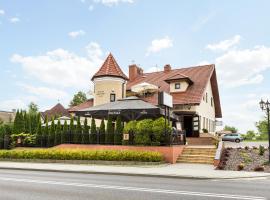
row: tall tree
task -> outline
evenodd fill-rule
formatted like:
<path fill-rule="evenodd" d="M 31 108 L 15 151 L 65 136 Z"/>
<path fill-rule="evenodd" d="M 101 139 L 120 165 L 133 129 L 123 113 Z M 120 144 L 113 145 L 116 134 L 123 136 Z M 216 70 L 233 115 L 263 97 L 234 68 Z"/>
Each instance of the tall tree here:
<path fill-rule="evenodd" d="M 122 116 L 118 115 L 116 121 L 116 127 L 114 135 L 114 144 L 120 145 L 122 143 L 123 127 L 121 119 L 121 117 Z"/>
<path fill-rule="evenodd" d="M 83 130 L 82 138 L 82 142 L 80 143 L 85 144 L 89 144 L 89 130 L 88 121 L 86 117 L 85 116 Z"/>
<path fill-rule="evenodd" d="M 73 143 L 74 140 L 73 140 L 75 132 L 74 119 L 75 118 L 71 117 L 70 122 L 70 129 L 69 142 L 72 143 Z"/>
<path fill-rule="evenodd" d="M 85 102 L 86 100 L 87 102 L 87 98 L 85 93 L 81 91 L 80 90 L 77 94 L 76 93 L 70 103 L 70 106 L 76 106 L 80 104 Z"/>
<path fill-rule="evenodd" d="M 76 131 L 74 139 L 74 143 L 78 144 L 82 142 L 81 141 L 82 128 L 80 120 L 80 117 L 77 117 L 77 120 Z"/>
<path fill-rule="evenodd" d="M 63 128 L 63 131 L 61 133 L 61 144 L 63 144 L 67 141 L 66 140 L 68 133 L 68 128 L 67 121 L 65 120 Z"/>
<path fill-rule="evenodd" d="M 35 102 L 30 102 L 30 104 L 28 106 L 28 110 L 29 114 L 37 114 L 38 110 L 38 108 L 37 104 L 33 103 Z"/>
<path fill-rule="evenodd" d="M 45 127 L 43 133 L 44 147 L 48 147 L 49 132 L 48 119 L 47 114 L 45 117 Z"/>
<path fill-rule="evenodd" d="M 61 143 L 61 133 L 62 131 L 60 119 L 58 119 L 56 128 L 55 132 L 55 136 L 54 145 L 57 145 Z"/>
<path fill-rule="evenodd" d="M 30 133 L 31 134 L 32 133 L 31 126 L 31 121 L 30 117 L 27 112 L 24 112 L 23 114 L 23 118 L 25 130 L 26 133 Z"/>
<path fill-rule="evenodd" d="M 110 115 L 108 118 L 107 124 L 107 128 L 105 138 L 105 143 L 108 144 L 113 144 L 114 140 L 114 131 L 113 127 L 112 118 Z"/>
<path fill-rule="evenodd" d="M 40 147 L 43 146 L 42 141 L 42 127 L 41 120 L 39 120 L 38 125 L 36 131 L 36 145 Z"/>
<path fill-rule="evenodd" d="M 106 135 L 105 124 L 104 119 L 102 119 L 100 126 L 99 132 L 100 140 L 100 144 L 105 144 L 105 133 Z"/>
<path fill-rule="evenodd" d="M 97 140 L 97 132 L 95 120 L 96 119 L 92 118 L 91 123 L 91 127 L 90 131 L 91 129 L 90 133 L 91 131 L 90 136 L 90 143 L 92 144 L 96 144 Z"/>
<path fill-rule="evenodd" d="M 49 138 L 48 143 L 49 141 L 49 146 L 54 146 L 55 144 L 54 145 L 55 133 L 55 123 L 54 122 L 55 118 L 53 117 L 52 116 L 51 122 L 49 134 Z"/>

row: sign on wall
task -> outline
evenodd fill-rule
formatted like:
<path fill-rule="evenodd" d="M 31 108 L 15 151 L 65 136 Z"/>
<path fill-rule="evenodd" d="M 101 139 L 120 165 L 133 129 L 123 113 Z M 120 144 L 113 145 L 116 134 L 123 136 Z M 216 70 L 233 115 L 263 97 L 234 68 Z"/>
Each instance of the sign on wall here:
<path fill-rule="evenodd" d="M 159 99 L 159 105 L 163 105 L 168 107 L 173 108 L 173 99 L 171 95 L 165 92 L 159 92 L 159 96 L 158 101 Z"/>

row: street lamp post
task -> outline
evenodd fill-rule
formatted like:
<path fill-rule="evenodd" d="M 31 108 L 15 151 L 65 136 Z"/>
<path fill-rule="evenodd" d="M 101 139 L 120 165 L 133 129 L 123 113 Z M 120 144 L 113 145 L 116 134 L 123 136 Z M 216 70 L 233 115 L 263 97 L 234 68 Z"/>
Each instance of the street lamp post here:
<path fill-rule="evenodd" d="M 267 123 L 268 137 L 269 147 L 268 145 L 269 153 L 269 164 L 270 162 L 270 102 L 267 100 L 265 103 L 262 99 L 260 102 L 260 109 L 261 107 L 262 111 L 266 111 L 267 117 Z"/>

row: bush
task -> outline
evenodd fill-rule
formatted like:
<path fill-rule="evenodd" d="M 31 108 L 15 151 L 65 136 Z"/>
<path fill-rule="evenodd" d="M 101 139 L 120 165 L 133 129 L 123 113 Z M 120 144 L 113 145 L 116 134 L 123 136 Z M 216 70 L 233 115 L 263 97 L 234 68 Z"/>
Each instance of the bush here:
<path fill-rule="evenodd" d="M 28 133 L 21 133 L 19 134 L 12 134 L 11 137 L 12 144 L 10 145 L 13 147 L 19 146 L 26 147 L 33 147 L 35 144 L 36 140 L 36 136 Z M 20 140 L 20 144 L 17 144 L 18 139 Z"/>
<path fill-rule="evenodd" d="M 256 166 L 254 169 L 254 171 L 264 171 L 264 167 L 262 166 Z"/>
<path fill-rule="evenodd" d="M 113 144 L 114 142 L 114 130 L 112 121 L 112 117 L 110 115 L 108 118 L 107 124 L 107 128 L 105 138 L 105 143 L 108 144 Z"/>
<path fill-rule="evenodd" d="M 152 132 L 153 120 L 149 119 L 146 119 L 139 121 L 136 126 L 136 132 L 134 140 L 135 138 L 135 144 L 140 145 L 150 145 L 151 143 L 150 134 L 151 136 Z"/>
<path fill-rule="evenodd" d="M 96 119 L 92 118 L 91 122 L 90 133 L 91 131 L 90 136 L 90 144 L 96 144 L 97 142 L 97 130 L 95 120 Z"/>
<path fill-rule="evenodd" d="M 208 129 L 204 129 L 206 128 L 202 129 L 203 133 L 208 133 Z"/>
<path fill-rule="evenodd" d="M 133 151 L 125 150 L 121 151 L 113 150 L 83 150 L 69 149 L 65 150 L 57 149 L 41 149 L 39 150 L 0 150 L 0 159 L 41 159 L 64 160 L 95 160 L 118 161 L 131 161 L 154 162 L 159 162 L 163 160 L 163 158 L 161 154 L 157 152 L 143 151 Z"/>
<path fill-rule="evenodd" d="M 114 135 L 114 144 L 116 145 L 120 145 L 122 142 L 123 131 L 123 127 L 120 115 L 119 115 L 116 120 L 116 127 Z"/>
<path fill-rule="evenodd" d="M 264 146 L 260 145 L 259 148 L 259 155 L 262 156 L 264 155 L 265 151 L 265 150 Z"/>
<path fill-rule="evenodd" d="M 241 163 L 242 164 L 237 165 L 237 170 L 240 171 L 244 169 L 245 165 Z"/>
<path fill-rule="evenodd" d="M 165 141 L 165 136 L 164 138 L 165 130 L 165 121 L 164 117 L 161 117 L 153 121 L 152 130 L 153 134 L 153 138 L 151 139 L 152 141 L 152 146 L 153 144 L 164 143 Z M 168 134 L 170 134 L 172 130 L 171 126 L 167 123 L 166 127 L 167 133 Z"/>
<path fill-rule="evenodd" d="M 105 134 L 106 132 L 105 127 L 105 123 L 103 118 L 100 125 L 99 134 L 100 132 L 100 144 L 105 144 Z"/>

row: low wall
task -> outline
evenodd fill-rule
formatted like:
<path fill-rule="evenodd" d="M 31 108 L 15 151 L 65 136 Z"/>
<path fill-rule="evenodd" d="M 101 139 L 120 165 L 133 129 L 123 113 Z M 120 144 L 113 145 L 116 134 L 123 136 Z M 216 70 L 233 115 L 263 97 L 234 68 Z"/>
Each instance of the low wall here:
<path fill-rule="evenodd" d="M 214 160 L 214 165 L 216 168 L 219 164 L 221 160 L 222 152 L 224 148 L 224 142 L 222 141 L 220 141 L 218 145 L 218 146 Z"/>
<path fill-rule="evenodd" d="M 177 159 L 182 152 L 185 146 L 184 145 L 164 146 L 134 146 L 114 145 L 89 145 L 71 144 L 62 144 L 55 147 L 53 148 L 62 148 L 62 149 L 66 148 L 71 149 L 71 148 L 76 149 L 84 149 L 103 150 L 125 150 L 144 151 L 152 151 L 161 153 L 164 157 L 165 162 L 172 163 L 172 164 L 176 163 Z"/>

